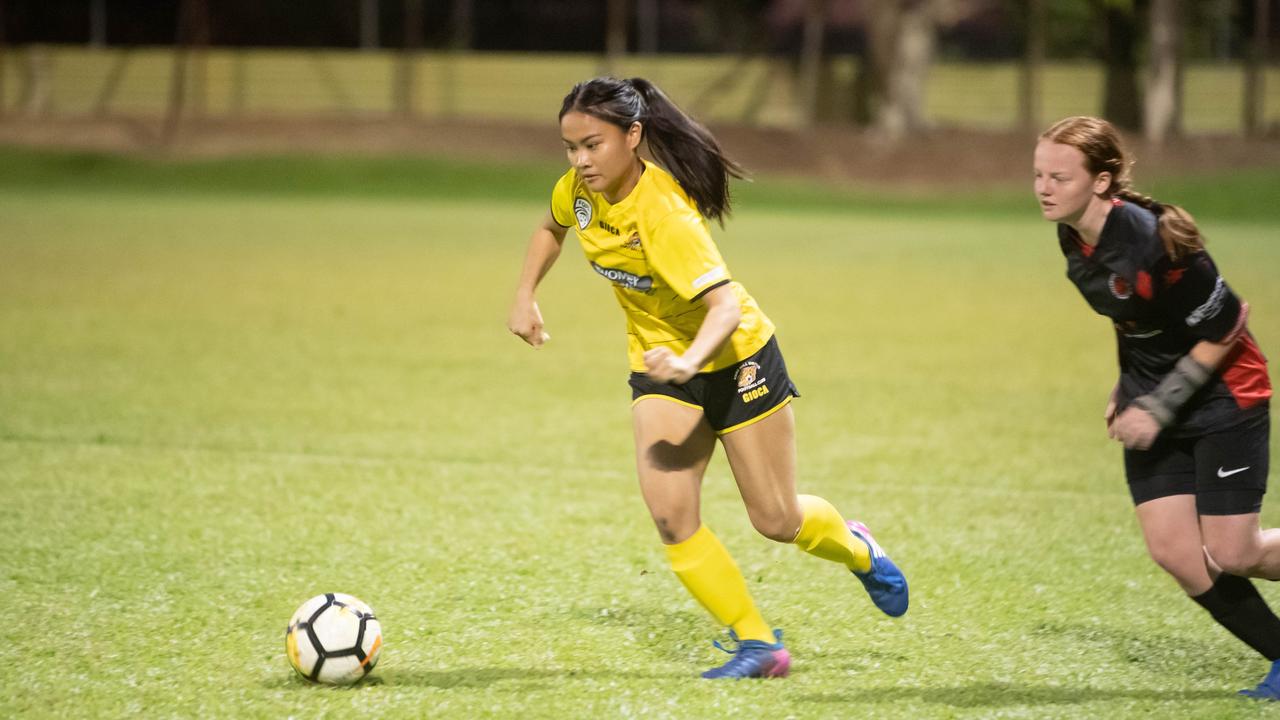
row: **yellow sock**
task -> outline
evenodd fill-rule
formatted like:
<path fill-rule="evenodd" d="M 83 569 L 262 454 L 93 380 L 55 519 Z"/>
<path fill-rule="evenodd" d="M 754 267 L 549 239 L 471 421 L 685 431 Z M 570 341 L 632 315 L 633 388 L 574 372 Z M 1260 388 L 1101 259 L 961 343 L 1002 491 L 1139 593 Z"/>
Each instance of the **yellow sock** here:
<path fill-rule="evenodd" d="M 745 580 L 735 562 L 718 539 L 706 526 L 702 525 L 693 535 L 681 543 L 665 546 L 671 567 L 692 596 L 702 604 L 718 622 L 732 628 L 740 640 L 759 640 L 771 643 L 775 641 L 771 629 L 759 613 L 748 591 Z"/>
<path fill-rule="evenodd" d="M 851 534 L 844 519 L 832 504 L 820 497 L 809 495 L 798 495 L 803 513 L 803 521 L 794 542 L 802 550 L 818 557 L 841 563 L 850 569 L 859 572 L 868 572 L 872 566 L 868 545 Z"/>

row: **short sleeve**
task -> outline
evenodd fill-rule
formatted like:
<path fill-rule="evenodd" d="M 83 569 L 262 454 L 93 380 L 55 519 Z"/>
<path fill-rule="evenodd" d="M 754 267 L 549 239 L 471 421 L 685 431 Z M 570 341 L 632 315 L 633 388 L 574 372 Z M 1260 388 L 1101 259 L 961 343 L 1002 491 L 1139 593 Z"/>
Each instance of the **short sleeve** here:
<path fill-rule="evenodd" d="M 1199 252 L 1174 265 L 1165 274 L 1165 300 L 1176 315 L 1175 321 L 1183 323 L 1192 336 L 1213 342 L 1224 342 L 1236 334 L 1245 312 L 1243 304 L 1223 279 L 1207 253 Z"/>
<path fill-rule="evenodd" d="M 643 241 L 647 262 L 677 295 L 686 300 L 695 300 L 714 288 L 730 281 L 730 274 L 702 218 L 690 208 L 673 212 L 660 221 Z"/>
<path fill-rule="evenodd" d="M 561 226 L 567 228 L 573 226 L 574 222 L 573 201 L 574 203 L 573 190 L 575 172 L 571 170 L 563 175 L 557 182 L 553 190 L 551 202 L 551 211 L 554 221 Z"/>

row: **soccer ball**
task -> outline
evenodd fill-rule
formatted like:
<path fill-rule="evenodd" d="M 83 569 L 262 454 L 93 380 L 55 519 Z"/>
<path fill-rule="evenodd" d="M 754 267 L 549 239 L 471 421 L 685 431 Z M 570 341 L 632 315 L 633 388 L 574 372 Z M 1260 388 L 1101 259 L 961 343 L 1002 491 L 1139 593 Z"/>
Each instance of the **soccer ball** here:
<path fill-rule="evenodd" d="M 338 593 L 328 593 L 311 598 L 300 606 L 291 619 L 286 632 L 286 653 L 291 664 L 297 672 L 310 681 L 338 685 L 353 684 L 372 671 L 377 662 L 382 645 L 381 627 L 372 609 L 354 596 Z"/>

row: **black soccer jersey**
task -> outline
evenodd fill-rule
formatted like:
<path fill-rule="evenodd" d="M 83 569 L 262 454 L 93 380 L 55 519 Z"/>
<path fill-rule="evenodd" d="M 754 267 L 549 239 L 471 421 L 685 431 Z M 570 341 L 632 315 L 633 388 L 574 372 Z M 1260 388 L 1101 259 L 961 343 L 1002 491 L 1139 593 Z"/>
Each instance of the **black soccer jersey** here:
<path fill-rule="evenodd" d="M 1058 224 L 1059 243 L 1067 260 L 1067 275 L 1094 310 L 1114 321 L 1118 345 L 1120 373 L 1117 403 L 1121 410 L 1135 398 L 1151 392 L 1181 357 L 1200 341 L 1226 342 L 1238 337 L 1238 343 L 1207 384 L 1180 410 L 1176 424 L 1165 432 L 1178 437 L 1195 436 L 1231 427 L 1267 412 L 1271 390 L 1265 359 L 1246 327 L 1248 308 L 1225 283 L 1207 252 L 1200 251 L 1175 262 L 1168 257 L 1157 231 L 1157 216 L 1149 209 L 1116 199 L 1095 246 L 1085 245 L 1070 225 Z"/>

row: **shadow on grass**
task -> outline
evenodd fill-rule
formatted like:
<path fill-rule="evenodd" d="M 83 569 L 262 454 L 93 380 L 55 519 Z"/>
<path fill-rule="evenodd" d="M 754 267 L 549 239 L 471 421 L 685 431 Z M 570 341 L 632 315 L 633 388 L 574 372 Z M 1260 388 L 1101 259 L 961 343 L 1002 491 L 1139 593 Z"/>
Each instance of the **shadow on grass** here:
<path fill-rule="evenodd" d="M 1073 705 L 1120 700 L 1175 702 L 1233 699 L 1233 693 L 1216 690 L 1108 689 L 1085 686 L 1071 687 L 1040 686 L 998 682 L 979 682 L 966 685 L 923 688 L 897 687 L 867 688 L 854 692 L 833 694 L 827 693 L 803 696 L 796 699 L 818 703 L 887 703 L 915 701 L 958 708 L 994 708 L 1024 706 Z"/>
<path fill-rule="evenodd" d="M 619 679 L 630 680 L 677 681 L 689 678 L 688 674 L 674 670 L 666 673 L 621 671 L 583 671 L 571 668 L 554 669 L 497 667 L 458 667 L 438 670 L 394 669 L 380 668 L 354 685 L 338 686 L 313 683 L 294 673 L 281 673 L 263 681 L 262 686 L 274 689 L 293 687 L 342 692 L 357 691 L 363 687 L 380 686 L 431 687 L 445 689 L 458 688 L 462 689 L 485 688 L 508 684 L 513 691 L 526 691 L 535 687 L 559 685 L 576 680 L 595 680 L 610 681 Z"/>

